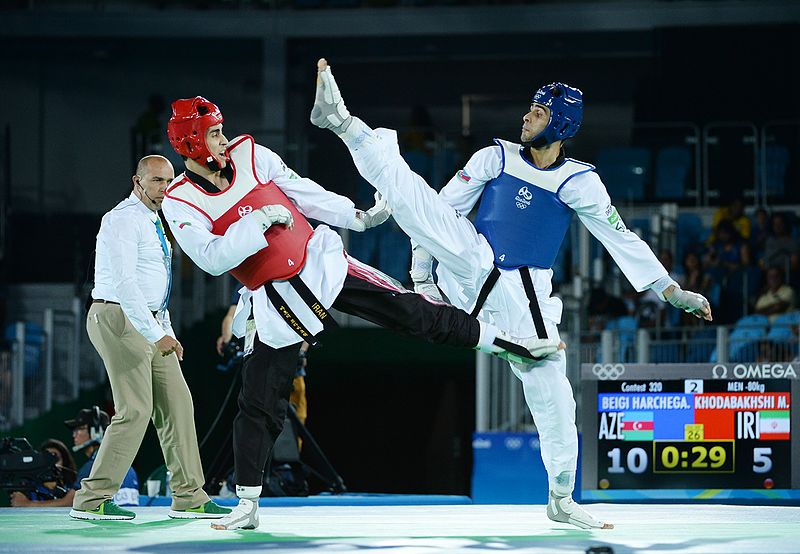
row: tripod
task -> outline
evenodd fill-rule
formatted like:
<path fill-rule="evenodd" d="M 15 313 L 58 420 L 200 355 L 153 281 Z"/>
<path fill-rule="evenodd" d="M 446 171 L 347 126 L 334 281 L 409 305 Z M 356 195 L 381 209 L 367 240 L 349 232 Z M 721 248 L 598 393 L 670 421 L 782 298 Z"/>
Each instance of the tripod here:
<path fill-rule="evenodd" d="M 300 464 L 304 471 L 321 481 L 326 490 L 335 494 L 346 492 L 345 484 L 311 433 L 299 419 L 293 406 L 290 404 L 283 430 L 276 440 L 271 457 L 267 462 L 264 472 L 269 479 L 272 467 L 279 464 Z M 232 437 L 233 433 L 231 428 L 219 449 L 214 459 L 206 470 L 204 490 L 217 492 L 219 483 L 230 475 L 233 465 Z M 240 380 L 241 363 L 239 363 L 233 380 L 216 418 L 200 445 L 202 447 L 218 423 L 231 398 L 231 394 Z M 299 436 L 303 442 L 303 455 L 305 461 L 301 460 L 297 440 Z"/>

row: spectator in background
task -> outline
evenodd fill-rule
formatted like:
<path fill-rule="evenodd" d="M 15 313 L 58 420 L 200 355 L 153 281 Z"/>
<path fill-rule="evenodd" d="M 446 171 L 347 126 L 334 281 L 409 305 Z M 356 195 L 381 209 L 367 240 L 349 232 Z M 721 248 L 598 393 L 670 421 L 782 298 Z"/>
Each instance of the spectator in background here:
<path fill-rule="evenodd" d="M 777 316 L 795 309 L 795 292 L 792 287 L 786 284 L 784 270 L 778 266 L 772 266 L 767 271 L 766 284 L 762 293 L 758 298 L 755 305 L 755 309 L 756 313 L 769 316 L 770 321 L 774 321 Z"/>
<path fill-rule="evenodd" d="M 765 208 L 759 207 L 755 212 L 752 220 L 750 240 L 750 249 L 755 259 L 762 259 L 766 242 L 771 230 L 769 213 Z"/>
<path fill-rule="evenodd" d="M 600 285 L 591 290 L 587 307 L 588 321 L 589 329 L 595 331 L 601 331 L 605 328 L 607 321 L 620 317 L 630 315 L 629 307 L 623 299 L 610 294 Z"/>
<path fill-rule="evenodd" d="M 72 455 L 64 443 L 56 439 L 49 439 L 40 444 L 39 452 L 50 452 L 55 458 L 55 465 L 58 472 L 56 481 L 48 481 L 39 485 L 39 489 L 32 491 L 27 495 L 19 491 L 11 492 L 10 497 L 11 507 L 64 507 L 71 506 L 75 490 L 73 486 L 76 481 L 76 464 Z"/>
<path fill-rule="evenodd" d="M 89 409 L 81 409 L 74 419 L 63 422 L 72 432 L 75 452 L 81 451 L 89 459 L 79 468 L 73 490 L 81 490 L 81 480 L 89 477 L 110 421 L 109 415 L 95 406 Z M 113 502 L 119 506 L 135 506 L 139 504 L 138 478 L 132 467 L 128 467 L 118 491 L 113 496 Z"/>
<path fill-rule="evenodd" d="M 760 262 L 763 269 L 771 266 L 778 266 L 789 272 L 789 282 L 797 280 L 798 267 L 800 260 L 800 240 L 792 236 L 791 229 L 785 214 L 775 213 L 772 217 L 771 227 L 772 231 L 771 235 L 766 238 L 763 257 Z"/>
<path fill-rule="evenodd" d="M 705 296 L 709 293 L 713 282 L 711 277 L 705 270 L 699 256 L 694 251 L 689 251 L 684 255 L 683 264 L 684 274 L 679 282 L 682 287 L 687 290 L 696 290 Z"/>
<path fill-rule="evenodd" d="M 706 255 L 705 264 L 714 277 L 720 280 L 729 274 L 749 264 L 749 254 L 744 246 L 740 236 L 732 222 L 728 220 L 721 220 L 715 229 L 716 239 L 711 245 Z"/>
<path fill-rule="evenodd" d="M 712 220 L 712 232 L 707 240 L 707 245 L 711 245 L 720 238 L 717 233 L 717 228 L 720 223 L 727 220 L 731 223 L 738 234 L 745 241 L 749 240 L 751 233 L 751 224 L 750 220 L 744 213 L 744 204 L 742 198 L 737 198 L 732 201 L 730 205 L 718 208 L 713 215 Z"/>

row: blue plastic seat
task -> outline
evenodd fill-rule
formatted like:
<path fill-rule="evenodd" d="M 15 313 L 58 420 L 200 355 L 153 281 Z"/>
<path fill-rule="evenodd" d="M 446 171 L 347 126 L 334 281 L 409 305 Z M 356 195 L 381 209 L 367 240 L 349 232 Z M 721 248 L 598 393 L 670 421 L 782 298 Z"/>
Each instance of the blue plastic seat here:
<path fill-rule="evenodd" d="M 785 146 L 777 144 L 771 144 L 766 147 L 765 157 L 766 159 L 765 173 L 766 189 L 768 196 L 783 197 L 785 190 L 785 176 L 790 163 L 790 156 L 789 149 Z"/>
<path fill-rule="evenodd" d="M 622 316 L 608 321 L 605 328 L 608 330 L 618 331 L 618 336 L 619 350 L 617 354 L 617 359 L 621 362 L 630 362 L 635 361 L 635 348 L 634 348 L 638 327 L 638 323 L 635 317 L 631 316 Z"/>
<path fill-rule="evenodd" d="M 710 229 L 705 228 L 700 217 L 693 213 L 679 212 L 676 225 L 677 227 L 677 259 L 682 260 L 685 253 L 692 245 L 702 244 L 710 231 Z"/>
<path fill-rule="evenodd" d="M 732 362 L 752 362 L 757 360 L 758 354 L 758 343 L 767 337 L 766 327 L 756 326 L 738 326 L 731 332 L 729 338 L 729 360 Z"/>
<path fill-rule="evenodd" d="M 756 360 L 758 356 L 758 349 L 760 341 L 767 339 L 767 329 L 769 325 L 769 319 L 765 316 L 758 314 L 752 314 L 741 318 L 737 321 L 734 328 L 729 336 L 728 343 L 728 359 L 732 362 L 751 362 Z M 718 361 L 716 346 L 711 354 L 709 361 L 713 363 Z"/>
<path fill-rule="evenodd" d="M 760 328 L 765 332 L 770 323 L 767 316 L 759 314 L 752 314 L 743 317 L 736 321 L 734 330 L 741 328 Z"/>
<path fill-rule="evenodd" d="M 787 354 L 793 359 L 798 353 L 799 342 L 798 335 L 794 327 L 800 326 L 800 311 L 794 311 L 777 316 L 773 322 L 768 334 L 767 338 L 776 346 L 776 350 Z"/>
<path fill-rule="evenodd" d="M 644 148 L 626 147 L 618 147 L 601 150 L 597 155 L 597 172 L 601 177 L 613 201 L 636 201 L 645 199 L 645 187 L 651 171 L 651 156 L 650 151 Z"/>
<path fill-rule="evenodd" d="M 772 327 L 780 326 L 784 326 L 788 327 L 792 325 L 800 325 L 800 311 L 794 311 L 792 312 L 785 313 L 777 316 L 772 323 Z"/>
<path fill-rule="evenodd" d="M 704 363 L 709 361 L 712 356 L 714 361 L 716 361 L 716 349 L 714 345 L 716 341 L 716 327 L 705 327 L 695 330 L 692 334 L 692 339 L 685 344 L 686 354 L 686 363 Z"/>
<path fill-rule="evenodd" d="M 656 156 L 655 169 L 655 200 L 674 199 L 684 199 L 687 178 L 691 169 L 692 154 L 689 148 L 681 146 L 672 146 L 659 149 Z"/>

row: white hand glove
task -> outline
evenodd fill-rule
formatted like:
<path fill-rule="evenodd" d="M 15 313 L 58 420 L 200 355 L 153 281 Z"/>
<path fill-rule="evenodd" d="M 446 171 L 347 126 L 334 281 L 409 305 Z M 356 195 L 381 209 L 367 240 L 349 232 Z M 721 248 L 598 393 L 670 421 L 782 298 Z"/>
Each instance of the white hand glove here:
<path fill-rule="evenodd" d="M 705 297 L 697 293 L 689 291 L 685 291 L 675 286 L 671 293 L 665 291 L 665 297 L 667 301 L 675 307 L 683 310 L 698 317 L 711 321 L 712 317 L 709 302 Z"/>
<path fill-rule="evenodd" d="M 343 101 L 341 93 L 330 68 L 324 58 L 319 60 L 317 66 L 318 74 L 315 101 L 310 118 L 311 122 L 318 127 L 331 129 L 337 132 L 342 132 L 338 129 L 351 118 L 350 114 Z"/>
<path fill-rule="evenodd" d="M 416 293 L 425 295 L 435 301 L 442 303 L 446 303 L 439 289 L 431 277 L 427 281 L 421 282 L 414 282 L 414 292 Z"/>
<path fill-rule="evenodd" d="M 434 282 L 432 275 L 433 258 L 425 249 L 418 245 L 412 249 L 412 266 L 409 273 L 414 285 L 414 290 L 416 293 L 423 294 L 439 302 L 445 302 L 440 291 Z"/>
<path fill-rule="evenodd" d="M 290 211 L 285 207 L 281 205 L 268 205 L 253 211 L 251 217 L 255 218 L 262 226 L 262 231 L 266 231 L 274 224 L 285 224 L 290 230 L 293 226 L 293 217 Z"/>
<path fill-rule="evenodd" d="M 350 229 L 357 232 L 362 232 L 368 229 L 384 223 L 391 216 L 392 212 L 384 198 L 377 191 L 374 196 L 375 200 L 375 205 L 365 212 L 360 210 L 356 210 L 356 216 Z"/>

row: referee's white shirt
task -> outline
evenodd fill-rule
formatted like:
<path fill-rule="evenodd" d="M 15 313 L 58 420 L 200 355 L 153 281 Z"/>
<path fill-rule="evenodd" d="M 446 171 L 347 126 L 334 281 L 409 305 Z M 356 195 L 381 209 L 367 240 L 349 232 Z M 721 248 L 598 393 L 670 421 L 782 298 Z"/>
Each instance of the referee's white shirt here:
<path fill-rule="evenodd" d="M 162 246 L 155 224 L 158 215 L 143 204 L 132 192 L 131 195 L 103 216 L 96 242 L 95 285 L 92 291 L 92 298 L 117 302 L 136 330 L 153 343 L 168 335 L 175 337 L 167 310 L 157 318 L 151 313 L 161 308 L 167 291 L 169 277 Z M 166 241 L 171 256 L 173 247 Z"/>

